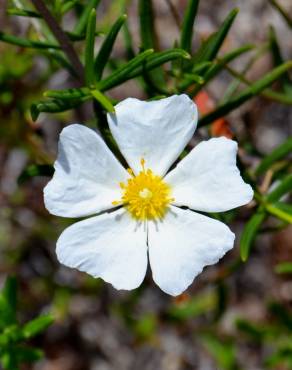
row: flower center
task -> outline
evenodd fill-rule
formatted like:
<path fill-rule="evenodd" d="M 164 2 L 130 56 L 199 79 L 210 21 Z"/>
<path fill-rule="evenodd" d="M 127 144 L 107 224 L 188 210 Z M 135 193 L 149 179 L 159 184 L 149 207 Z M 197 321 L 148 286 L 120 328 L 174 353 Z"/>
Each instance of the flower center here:
<path fill-rule="evenodd" d="M 153 194 L 148 188 L 145 188 L 139 192 L 139 196 L 144 199 L 148 199 L 152 198 Z"/>
<path fill-rule="evenodd" d="M 145 170 L 145 163 L 144 159 L 141 159 L 141 163 L 142 169 L 136 177 L 132 170 L 128 168 L 131 178 L 127 180 L 127 183 L 120 183 L 120 186 L 123 191 L 122 200 L 112 202 L 113 205 L 123 204 L 134 219 L 139 220 L 147 220 L 162 219 L 166 213 L 170 202 L 174 200 L 170 195 L 171 190 L 168 184 L 165 183 L 160 176 L 155 175 L 150 169 Z"/>

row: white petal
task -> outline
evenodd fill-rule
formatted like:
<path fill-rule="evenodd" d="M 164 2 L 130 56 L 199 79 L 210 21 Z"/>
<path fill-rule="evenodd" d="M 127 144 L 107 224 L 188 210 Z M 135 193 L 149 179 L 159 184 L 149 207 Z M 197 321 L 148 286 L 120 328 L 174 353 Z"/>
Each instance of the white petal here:
<path fill-rule="evenodd" d="M 237 142 L 221 137 L 202 142 L 198 145 L 165 177 L 165 181 L 172 186 L 174 200 L 173 204 L 180 206 L 184 205 L 196 210 L 208 212 L 220 212 L 244 205 L 251 201 L 253 194 L 252 188 L 244 182 L 236 165 Z"/>
<path fill-rule="evenodd" d="M 93 130 L 81 125 L 75 124 L 64 128 L 60 135 L 58 151 L 58 157 L 55 163 L 55 172 L 52 179 L 47 185 L 44 190 L 44 195 L 45 205 L 49 212 L 55 215 L 67 217 L 80 217 L 93 214 L 113 207 L 112 201 L 121 199 L 121 191 L 119 186 L 119 182 L 124 181 L 129 177 L 127 172 L 120 164 L 100 137 Z"/>
<path fill-rule="evenodd" d="M 108 120 L 110 129 L 122 153 L 130 166 L 136 174 L 140 172 L 141 168 L 140 162 L 141 158 L 145 159 L 147 168 L 151 168 L 153 172 L 159 175 L 164 175 L 171 165 L 177 158 L 191 138 L 195 130 L 197 122 L 197 107 L 187 95 L 175 95 L 168 98 L 147 102 L 132 98 L 127 99 L 115 106 L 115 114 L 108 114 Z"/>
<path fill-rule="evenodd" d="M 128 290 L 133 289 L 139 286 L 143 280 L 146 272 L 147 264 L 147 256 L 146 233 L 142 225 L 138 226 L 130 217 L 124 209 L 120 209 L 111 213 L 107 213 L 78 222 L 67 228 L 61 235 L 57 243 L 57 256 L 60 262 L 67 266 L 86 272 L 94 277 L 100 277 L 107 282 L 111 283 L 115 288 Z"/>
<path fill-rule="evenodd" d="M 170 210 L 166 215 L 162 222 L 157 223 L 149 222 L 148 229 L 149 258 L 154 280 L 159 287 L 165 292 L 174 296 L 181 294 L 190 285 L 194 279 L 202 270 L 204 266 L 216 263 L 225 253 L 233 247 L 234 239 L 234 235 L 225 224 L 218 221 L 189 210 L 183 210 L 179 208 L 171 206 Z"/>

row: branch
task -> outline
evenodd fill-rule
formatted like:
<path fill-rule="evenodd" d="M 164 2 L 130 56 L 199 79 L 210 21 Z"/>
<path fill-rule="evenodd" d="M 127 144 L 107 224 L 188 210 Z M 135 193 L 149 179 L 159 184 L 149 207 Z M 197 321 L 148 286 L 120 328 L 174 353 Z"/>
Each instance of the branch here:
<path fill-rule="evenodd" d="M 53 34 L 58 41 L 63 51 L 66 55 L 68 59 L 71 63 L 82 83 L 84 80 L 84 68 L 78 57 L 78 56 L 71 43 L 68 37 L 61 28 L 58 23 L 44 3 L 43 0 L 31 0 L 33 4 L 38 11 L 42 16 L 46 22 L 50 29 Z"/>
<path fill-rule="evenodd" d="M 180 17 L 175 6 L 174 5 L 171 0 L 165 0 L 173 17 L 173 18 L 178 29 L 179 30 L 180 30 L 181 24 L 180 25 L 181 21 L 180 23 Z"/>

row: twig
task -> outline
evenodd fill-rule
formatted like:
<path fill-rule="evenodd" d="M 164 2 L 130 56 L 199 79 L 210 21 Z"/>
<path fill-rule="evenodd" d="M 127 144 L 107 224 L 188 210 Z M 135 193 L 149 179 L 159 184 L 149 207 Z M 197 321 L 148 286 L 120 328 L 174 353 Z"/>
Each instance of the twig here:
<path fill-rule="evenodd" d="M 173 17 L 178 29 L 180 30 L 181 25 L 180 24 L 180 18 L 176 8 L 175 7 L 171 0 L 165 0 L 168 6 Z"/>
<path fill-rule="evenodd" d="M 77 54 L 74 49 L 67 35 L 63 31 L 59 25 L 42 0 L 31 0 L 33 4 L 38 11 L 43 17 L 52 32 L 58 41 L 62 49 L 67 56 L 78 76 L 82 83 L 84 80 L 84 69 L 82 64 L 79 59 Z"/>

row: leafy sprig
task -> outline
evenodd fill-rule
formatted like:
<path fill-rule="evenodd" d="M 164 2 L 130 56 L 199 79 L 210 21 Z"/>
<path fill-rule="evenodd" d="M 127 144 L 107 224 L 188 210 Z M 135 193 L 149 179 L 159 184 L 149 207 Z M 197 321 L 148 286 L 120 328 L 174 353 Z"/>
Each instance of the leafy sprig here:
<path fill-rule="evenodd" d="M 26 344 L 26 341 L 38 335 L 48 328 L 53 322 L 53 317 L 50 315 L 42 315 L 22 325 L 17 321 L 17 285 L 15 277 L 8 277 L 0 294 L 0 362 L 5 370 L 17 370 L 22 363 L 30 363 L 38 360 L 43 357 L 43 352 L 37 348 L 35 348 Z"/>

